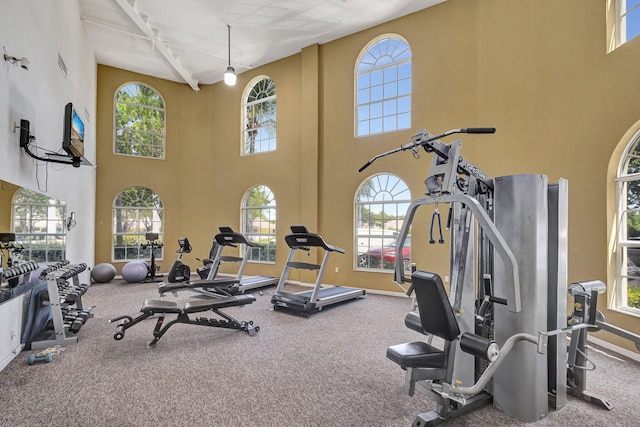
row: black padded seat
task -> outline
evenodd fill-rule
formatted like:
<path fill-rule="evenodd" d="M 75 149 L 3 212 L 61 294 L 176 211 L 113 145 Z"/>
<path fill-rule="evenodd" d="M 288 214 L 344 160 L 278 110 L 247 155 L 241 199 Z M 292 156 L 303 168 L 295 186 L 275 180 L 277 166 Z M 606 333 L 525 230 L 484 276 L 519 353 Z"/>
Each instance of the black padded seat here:
<path fill-rule="evenodd" d="M 400 365 L 403 369 L 410 368 L 444 368 L 446 363 L 446 356 L 443 351 L 424 342 L 411 342 L 395 345 L 387 348 L 387 358 Z"/>
<path fill-rule="evenodd" d="M 181 311 L 180 307 L 174 302 L 158 300 L 145 300 L 145 301 L 140 311 L 146 314 L 151 313 L 180 313 Z"/>
<path fill-rule="evenodd" d="M 239 295 L 216 299 L 196 300 L 185 303 L 183 311 L 185 313 L 192 313 L 215 309 L 219 309 L 227 307 L 251 304 L 257 300 L 251 295 L 246 295 Z"/>

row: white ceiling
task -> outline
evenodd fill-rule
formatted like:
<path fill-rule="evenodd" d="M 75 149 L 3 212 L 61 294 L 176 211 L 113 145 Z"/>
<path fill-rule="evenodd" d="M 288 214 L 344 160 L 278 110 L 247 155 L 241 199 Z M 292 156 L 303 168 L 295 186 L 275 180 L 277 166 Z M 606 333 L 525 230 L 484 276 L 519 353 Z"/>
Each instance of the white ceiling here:
<path fill-rule="evenodd" d="M 318 43 L 322 44 L 437 4 L 447 0 L 164 0 L 80 0 L 83 21 L 90 43 L 95 50 L 98 63 L 187 84 L 197 90 L 198 84 L 209 84 L 221 81 L 229 61 L 227 25 L 231 25 L 231 65 L 239 73 L 300 52 L 302 48 Z"/>

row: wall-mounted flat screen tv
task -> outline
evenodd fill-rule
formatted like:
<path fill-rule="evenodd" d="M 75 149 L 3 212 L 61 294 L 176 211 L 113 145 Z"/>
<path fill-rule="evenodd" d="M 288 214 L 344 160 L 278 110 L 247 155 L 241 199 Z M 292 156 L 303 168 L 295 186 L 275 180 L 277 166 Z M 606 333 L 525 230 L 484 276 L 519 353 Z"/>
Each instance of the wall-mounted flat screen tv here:
<path fill-rule="evenodd" d="M 84 123 L 73 107 L 72 103 L 68 103 L 65 108 L 64 126 L 63 147 L 61 148 L 71 156 L 78 158 L 82 158 L 84 155 Z"/>

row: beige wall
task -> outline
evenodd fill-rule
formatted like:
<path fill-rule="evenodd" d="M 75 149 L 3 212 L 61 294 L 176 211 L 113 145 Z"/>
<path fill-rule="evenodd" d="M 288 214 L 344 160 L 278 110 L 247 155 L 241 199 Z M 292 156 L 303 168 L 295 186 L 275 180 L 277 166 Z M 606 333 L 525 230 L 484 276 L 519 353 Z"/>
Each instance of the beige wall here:
<path fill-rule="evenodd" d="M 239 228 L 239 206 L 244 193 L 252 186 L 263 183 L 271 188 L 277 200 L 278 251 L 276 265 L 251 264 L 246 273 L 280 275 L 288 250 L 282 238 L 291 224 L 303 223 L 335 245 L 348 249 L 345 256 L 333 256 L 325 279 L 327 283 L 390 291 L 398 290 L 389 274 L 361 272 L 353 270 L 353 208 L 355 191 L 365 179 L 375 173 L 392 172 L 409 184 L 413 199 L 422 196 L 431 157 L 425 153 L 416 161 L 408 152 L 381 159 L 363 173 L 357 171 L 371 156 L 403 145 L 421 127 L 435 133 L 456 127 L 496 126 L 496 135 L 465 135 L 461 154 L 492 176 L 539 172 L 555 183 L 560 176 L 569 180 L 569 281 L 597 279 L 613 284 L 608 267 L 608 244 L 607 183 L 611 182 L 610 162 L 627 131 L 640 119 L 640 81 L 637 77 L 640 38 L 606 54 L 605 0 L 529 0 L 516 2 L 508 0 L 449 0 L 443 4 L 321 46 L 311 46 L 296 55 L 241 74 L 234 89 L 221 84 L 202 86 L 199 94 L 184 86 L 100 65 L 98 77 L 96 263 L 110 261 L 111 203 L 118 192 L 130 185 L 146 185 L 162 195 L 166 208 L 166 259 L 162 262 L 164 272 L 173 260 L 173 244 L 179 236 L 188 236 L 195 249 L 188 263 L 196 267 L 195 256 L 205 256 L 219 224 Z M 385 33 L 399 34 L 409 42 L 413 53 L 413 113 L 412 130 L 354 139 L 354 65 L 363 47 L 374 38 Z M 145 82 L 160 91 L 167 104 L 167 160 L 161 161 L 113 156 L 113 96 L 119 85 L 131 81 Z M 278 115 L 278 147 L 277 152 L 240 157 L 241 99 L 247 84 L 260 74 L 270 76 L 277 85 Z M 448 245 L 428 245 L 427 225 L 430 213 L 423 209 L 416 218 L 413 242 L 413 257 L 418 267 L 448 274 Z M 600 306 L 609 320 L 640 334 L 640 320 L 605 309 L 603 300 Z"/>

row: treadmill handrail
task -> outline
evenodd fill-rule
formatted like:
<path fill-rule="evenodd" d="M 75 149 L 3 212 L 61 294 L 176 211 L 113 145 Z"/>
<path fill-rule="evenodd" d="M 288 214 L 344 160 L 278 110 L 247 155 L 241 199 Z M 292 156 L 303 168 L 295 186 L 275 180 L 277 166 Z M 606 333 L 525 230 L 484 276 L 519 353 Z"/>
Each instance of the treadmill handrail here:
<path fill-rule="evenodd" d="M 215 235 L 215 239 L 218 244 L 225 246 L 234 246 L 237 244 L 242 244 L 246 245 L 250 247 L 258 247 L 262 248 L 264 246 L 257 243 L 247 240 L 243 234 L 236 232 L 222 232 Z"/>
<path fill-rule="evenodd" d="M 285 236 L 285 240 L 290 248 L 302 249 L 310 247 L 321 247 L 330 252 L 336 252 L 344 254 L 345 250 L 327 243 L 320 235 L 313 233 L 292 233 Z"/>

